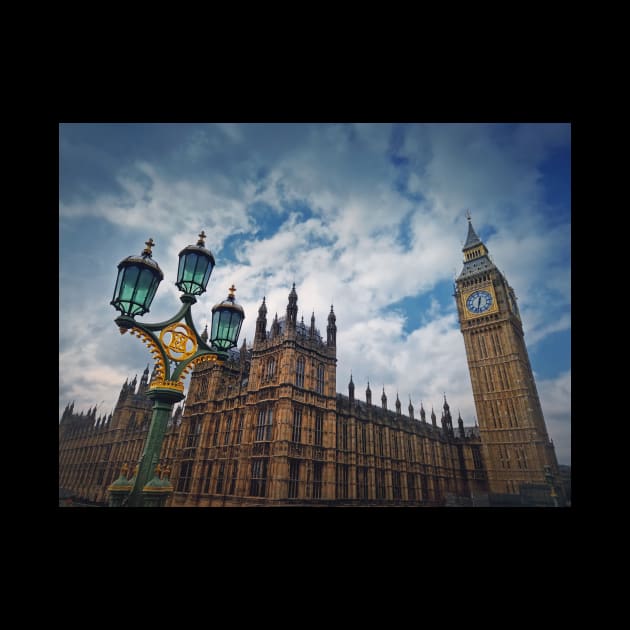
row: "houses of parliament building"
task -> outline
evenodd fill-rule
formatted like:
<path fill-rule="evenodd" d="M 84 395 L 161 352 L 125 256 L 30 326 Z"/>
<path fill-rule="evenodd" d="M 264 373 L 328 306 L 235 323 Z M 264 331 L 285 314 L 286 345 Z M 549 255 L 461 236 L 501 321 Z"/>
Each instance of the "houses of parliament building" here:
<path fill-rule="evenodd" d="M 167 426 L 159 467 L 168 474 L 174 490 L 165 504 L 172 507 L 259 506 L 408 506 L 565 505 L 569 499 L 560 479 L 553 443 L 549 440 L 528 355 L 515 294 L 492 260 L 469 220 L 463 268 L 455 283 L 455 298 L 466 351 L 479 426 L 465 426 L 460 416 L 454 421 L 446 397 L 439 412 L 403 407 L 397 396 L 391 405 L 384 390 L 373 395 L 369 386 L 359 395 L 350 375 L 347 394 L 336 393 L 337 329 L 333 307 L 328 315 L 325 336 L 317 329 L 314 313 L 308 325 L 298 318 L 298 295 L 293 285 L 284 316 L 268 321 L 265 297 L 259 309 L 253 343 L 231 351 L 225 363 L 197 363 L 192 373 L 185 405 L 177 406 Z M 123 385 L 113 413 L 96 418 L 96 408 L 78 413 L 68 404 L 59 423 L 59 487 L 84 504 L 107 505 L 109 488 L 124 466 L 132 471 L 140 457 L 150 424 L 152 403 L 145 395 L 152 377 L 147 366 L 138 384 L 136 378 Z"/>

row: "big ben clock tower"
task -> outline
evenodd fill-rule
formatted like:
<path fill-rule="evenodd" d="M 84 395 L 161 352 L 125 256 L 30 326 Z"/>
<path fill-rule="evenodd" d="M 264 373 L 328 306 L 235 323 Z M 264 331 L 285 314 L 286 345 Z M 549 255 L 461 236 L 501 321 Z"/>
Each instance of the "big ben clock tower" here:
<path fill-rule="evenodd" d="M 488 250 L 475 231 L 468 214 L 468 234 L 463 248 L 464 266 L 456 282 L 455 295 L 461 329 L 464 339 L 480 433 L 488 474 L 490 492 L 519 494 L 521 484 L 540 484 L 542 489 L 551 480 L 559 480 L 558 469 L 553 443 L 549 439 L 524 339 L 524 334 L 514 291 L 488 256 Z"/>

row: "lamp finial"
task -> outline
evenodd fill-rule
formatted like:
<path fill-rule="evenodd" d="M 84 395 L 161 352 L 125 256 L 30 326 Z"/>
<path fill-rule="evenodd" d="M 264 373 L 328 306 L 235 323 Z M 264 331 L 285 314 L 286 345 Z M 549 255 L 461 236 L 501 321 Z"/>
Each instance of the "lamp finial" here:
<path fill-rule="evenodd" d="M 156 245 L 152 238 L 149 238 L 145 243 L 146 246 L 142 253 L 143 256 L 147 256 L 151 257 L 152 256 L 152 252 L 151 248 Z"/>

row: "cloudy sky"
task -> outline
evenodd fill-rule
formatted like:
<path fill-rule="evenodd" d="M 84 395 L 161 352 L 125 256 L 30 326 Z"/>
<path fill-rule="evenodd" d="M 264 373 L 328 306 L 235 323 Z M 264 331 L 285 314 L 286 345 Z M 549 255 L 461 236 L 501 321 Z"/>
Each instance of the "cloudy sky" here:
<path fill-rule="evenodd" d="M 369 380 L 375 401 L 380 399 L 383 385 L 392 409 L 397 392 L 406 412 L 410 396 L 417 413 L 421 400 L 428 413 L 433 405 L 439 418 L 443 391 L 456 415 L 459 409 L 466 425 L 473 425 L 476 414 L 453 294 L 453 280 L 462 268 L 462 246 L 467 232 L 466 209 L 471 210 L 473 225 L 518 296 L 526 340 L 548 428 L 561 463 L 571 463 L 570 254 L 570 124 L 138 124 L 61 124 L 59 132 L 60 258 L 60 414 L 69 401 L 79 410 L 98 404 L 98 415 L 112 411 L 123 381 L 143 371 L 150 358 L 145 346 L 133 337 L 121 336 L 113 321 L 117 314 L 111 304 L 117 265 L 127 255 L 140 253 L 148 237 L 155 239 L 154 256 L 165 275 L 146 321 L 159 321 L 172 315 L 180 304 L 175 286 L 178 253 L 204 230 L 217 263 L 207 289 L 192 311 L 199 330 L 210 320 L 210 308 L 225 297 L 232 282 L 246 315 L 240 339 L 253 340 L 257 310 L 265 295 L 270 319 L 284 314 L 292 282 L 297 286 L 299 313 L 309 325 L 312 311 L 324 336 L 329 305 L 334 304 L 338 329 L 337 391 L 346 393 L 351 371 L 360 399 Z"/>

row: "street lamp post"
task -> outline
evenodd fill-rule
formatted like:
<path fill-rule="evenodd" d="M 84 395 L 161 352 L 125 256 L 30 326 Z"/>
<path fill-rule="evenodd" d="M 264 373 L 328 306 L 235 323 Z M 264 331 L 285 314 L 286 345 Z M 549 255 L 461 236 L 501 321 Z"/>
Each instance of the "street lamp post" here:
<path fill-rule="evenodd" d="M 155 360 L 155 378 L 150 384 L 147 396 L 154 401 L 149 432 L 135 473 L 131 479 L 125 478 L 128 470 L 124 465 L 120 476 L 110 487 L 110 506 L 129 506 L 133 507 L 162 506 L 173 488 L 158 464 L 167 422 L 172 415 L 173 405 L 184 398 L 184 379 L 195 364 L 203 362 L 224 362 L 229 349 L 236 346 L 244 316 L 243 308 L 234 301 L 235 286 L 230 287 L 228 298 L 213 307 L 210 339 L 205 331 L 200 336 L 195 328 L 190 311 L 191 307 L 205 290 L 215 264 L 214 256 L 205 246 L 206 235 L 202 230 L 196 245 L 189 245 L 180 252 L 176 286 L 183 292 L 180 298 L 183 304 L 180 310 L 168 320 L 153 324 L 137 322 L 134 317 L 147 313 L 164 274 L 152 257 L 153 240 L 149 239 L 140 256 L 129 256 L 119 263 L 117 280 L 111 304 L 122 314 L 114 320 L 122 334 L 129 332 L 147 345 Z"/>

